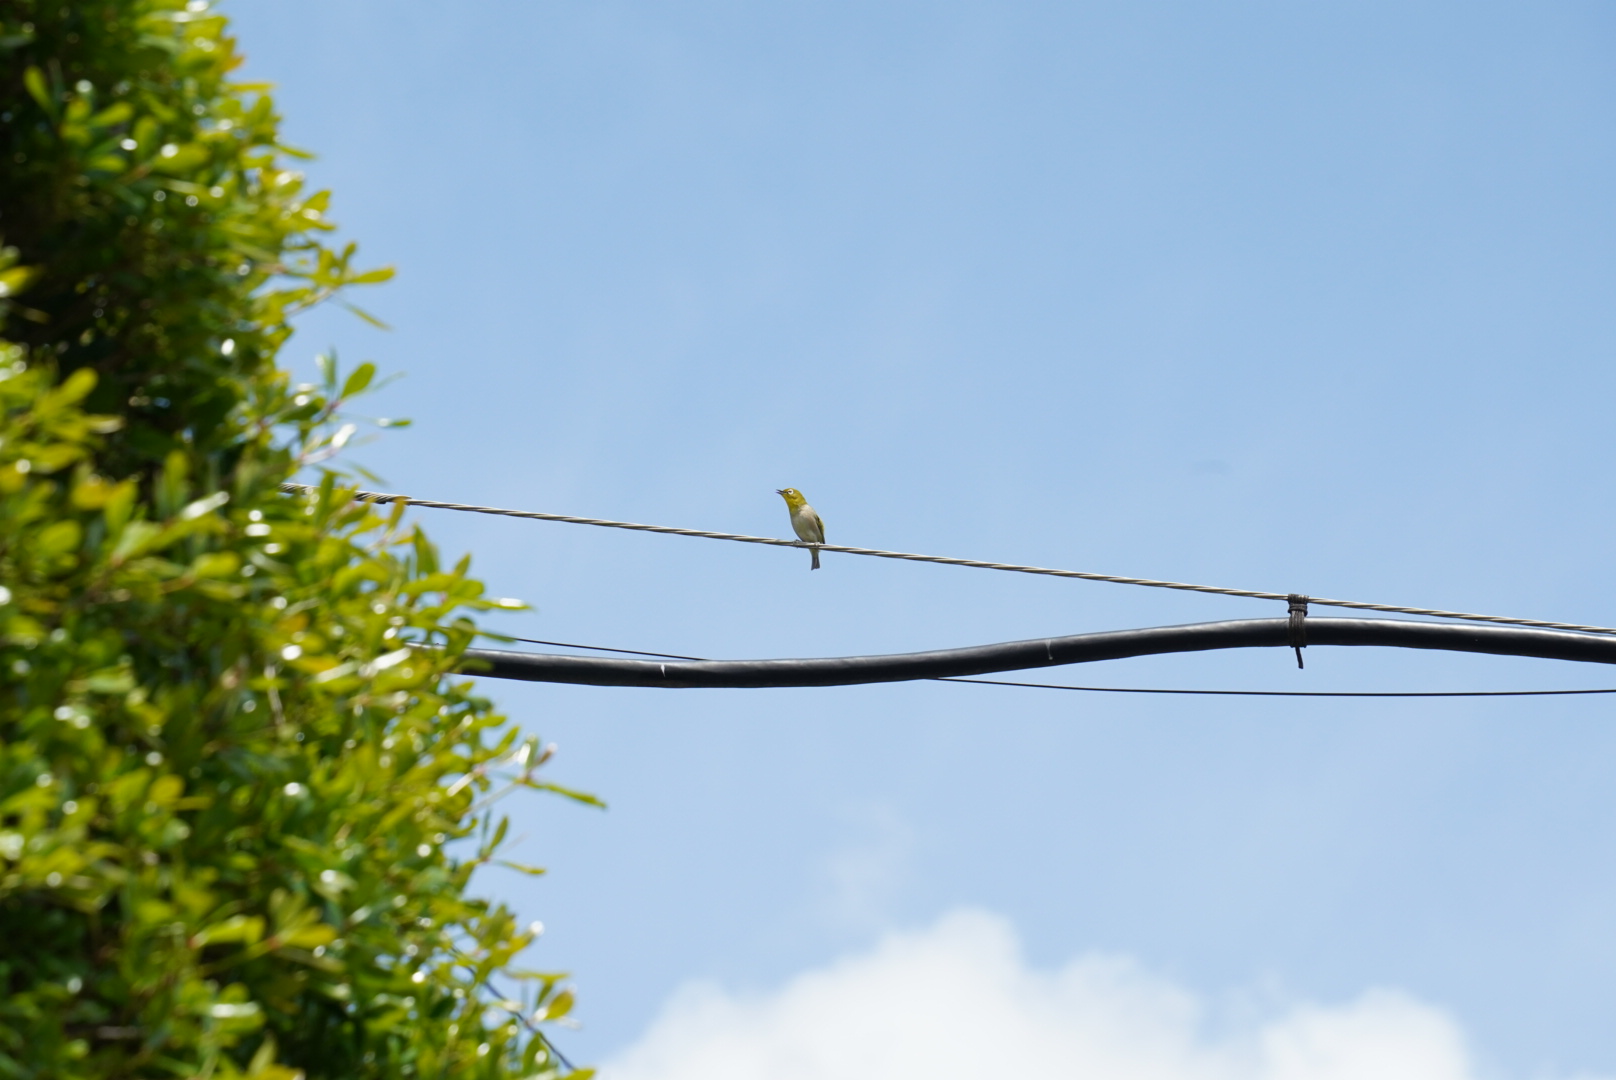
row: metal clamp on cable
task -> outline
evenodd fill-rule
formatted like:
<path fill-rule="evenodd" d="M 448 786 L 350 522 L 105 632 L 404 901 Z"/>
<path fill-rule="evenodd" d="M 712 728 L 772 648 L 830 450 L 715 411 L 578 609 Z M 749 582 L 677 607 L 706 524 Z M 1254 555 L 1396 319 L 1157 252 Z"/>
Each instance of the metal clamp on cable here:
<path fill-rule="evenodd" d="M 1301 650 L 1306 647 L 1306 619 L 1308 611 L 1308 597 L 1300 594 L 1289 594 L 1287 598 L 1289 615 L 1288 636 L 1287 644 L 1295 650 L 1299 670 L 1304 668 Z"/>

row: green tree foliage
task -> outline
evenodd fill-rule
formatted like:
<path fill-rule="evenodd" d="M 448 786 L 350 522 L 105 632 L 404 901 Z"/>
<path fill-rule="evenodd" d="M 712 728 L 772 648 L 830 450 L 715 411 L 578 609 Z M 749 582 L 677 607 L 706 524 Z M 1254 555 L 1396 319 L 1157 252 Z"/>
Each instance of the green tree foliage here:
<path fill-rule="evenodd" d="M 561 791 L 536 775 L 548 755 L 452 676 L 478 611 L 496 606 L 462 565 L 448 568 L 402 511 L 355 503 L 327 462 L 354 434 L 340 409 L 374 377 L 368 363 L 343 377 L 328 363 L 324 386 L 294 386 L 274 362 L 294 312 L 387 273 L 352 270 L 353 250 L 326 247 L 326 194 L 306 194 L 264 89 L 230 82 L 238 58 L 224 19 L 197 0 L 0 0 L 0 229 L 8 246 L 0 250 L 0 1077 L 540 1077 L 563 1071 L 538 1025 L 565 1016 L 572 999 L 558 977 L 509 967 L 537 931 L 517 927 L 510 911 L 467 894 L 471 873 L 495 858 L 506 827 L 488 808 L 510 786 Z M 278 485 L 312 467 L 325 477 L 313 494 L 287 496 Z"/>

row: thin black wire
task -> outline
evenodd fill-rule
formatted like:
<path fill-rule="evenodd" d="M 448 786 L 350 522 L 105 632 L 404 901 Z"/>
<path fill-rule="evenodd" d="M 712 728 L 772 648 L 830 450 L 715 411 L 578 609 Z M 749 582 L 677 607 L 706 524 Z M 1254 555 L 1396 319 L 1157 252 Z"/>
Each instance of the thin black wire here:
<path fill-rule="evenodd" d="M 1318 692 L 1184 689 L 1096 687 L 952 677 L 941 677 L 933 681 L 1093 692 L 1198 695 L 1351 698 L 1433 698 L 1583 695 L 1616 693 L 1616 689 L 1424 692 Z"/>
<path fill-rule="evenodd" d="M 680 659 L 694 661 L 704 661 L 708 658 L 635 650 L 606 648 L 587 645 L 518 637 L 507 637 L 506 635 L 489 633 L 489 636 L 496 636 L 513 641 L 587 650 L 620 653 L 651 657 Z"/>
<path fill-rule="evenodd" d="M 1499 691 L 1402 692 L 1318 692 L 1104 687 L 1053 684 L 957 677 L 937 677 L 929 681 L 1105 693 L 1162 694 L 1214 696 L 1313 697 L 1322 698 L 1453 698 L 1596 695 L 1616 693 L 1616 688 L 1599 689 Z M 709 659 L 684 655 L 612 648 L 510 636 L 507 640 L 577 649 L 702 662 Z M 490 634 L 503 638 L 507 636 Z"/>
<path fill-rule="evenodd" d="M 516 1017 L 541 1044 L 552 1054 L 569 1073 L 576 1072 L 576 1069 L 545 1032 L 529 1019 L 524 1012 L 513 1011 L 507 1008 L 506 1012 Z M 498 995 L 503 1000 L 512 1000 L 493 984 L 492 975 L 484 978 L 483 983 L 489 990 Z"/>
<path fill-rule="evenodd" d="M 550 1053 L 554 1055 L 562 1066 L 570 1073 L 578 1071 L 576 1068 L 555 1044 L 551 1038 L 541 1030 L 535 1030 L 534 1033 L 540 1040 Z"/>

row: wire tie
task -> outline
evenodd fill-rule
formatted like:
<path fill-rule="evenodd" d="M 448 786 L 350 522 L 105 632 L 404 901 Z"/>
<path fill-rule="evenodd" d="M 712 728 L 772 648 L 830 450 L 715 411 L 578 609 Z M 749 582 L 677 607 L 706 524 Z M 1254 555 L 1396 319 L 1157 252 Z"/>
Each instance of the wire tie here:
<path fill-rule="evenodd" d="M 1298 668 L 1303 670 L 1304 664 L 1301 650 L 1306 647 L 1306 621 L 1309 598 L 1301 594 L 1289 594 L 1287 598 L 1289 617 L 1287 644 L 1295 650 Z"/>

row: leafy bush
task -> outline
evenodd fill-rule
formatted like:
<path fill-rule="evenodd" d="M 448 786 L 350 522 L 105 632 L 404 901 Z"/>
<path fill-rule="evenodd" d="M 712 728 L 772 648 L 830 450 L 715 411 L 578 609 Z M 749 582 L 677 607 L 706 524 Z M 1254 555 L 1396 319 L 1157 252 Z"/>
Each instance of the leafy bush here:
<path fill-rule="evenodd" d="M 452 675 L 475 630 L 470 614 L 493 607 L 463 563 L 450 569 L 402 512 L 355 503 L 327 462 L 353 435 L 339 411 L 375 374 L 367 363 L 343 378 L 329 363 L 324 386 L 294 386 L 274 362 L 294 312 L 388 273 L 352 270 L 353 249 L 324 246 L 326 193 L 305 194 L 264 89 L 229 82 L 238 59 L 224 19 L 196 0 L 0 0 L 0 231 L 0 466 L 0 1077 L 492 1077 L 557 1075 L 562 1065 L 536 1025 L 565 1015 L 572 999 L 558 977 L 508 968 L 534 937 L 505 908 L 467 896 L 470 874 L 494 859 L 506 825 L 488 810 L 500 784 L 561 791 L 534 773 L 549 756 Z M 325 476 L 315 493 L 288 497 L 278 485 L 314 466 Z"/>

